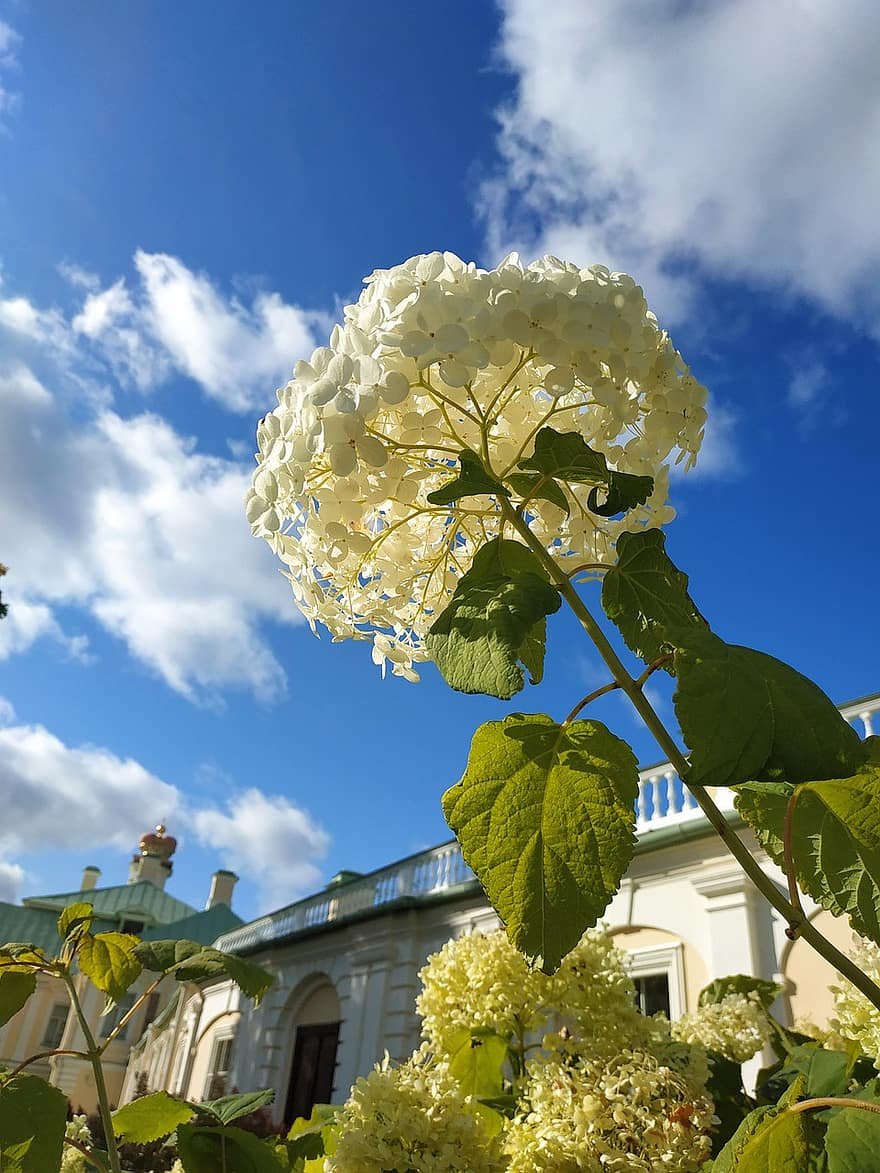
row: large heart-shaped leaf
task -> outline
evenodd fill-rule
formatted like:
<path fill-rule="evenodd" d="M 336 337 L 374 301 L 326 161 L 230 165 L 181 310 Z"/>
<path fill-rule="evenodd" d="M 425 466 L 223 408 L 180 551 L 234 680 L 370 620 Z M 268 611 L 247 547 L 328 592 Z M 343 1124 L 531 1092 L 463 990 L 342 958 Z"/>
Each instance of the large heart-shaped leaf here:
<path fill-rule="evenodd" d="M 515 945 L 528 956 L 540 959 L 549 973 L 604 911 L 634 853 L 634 805 L 638 790 L 637 762 L 629 746 L 596 721 L 579 721 L 561 726 L 545 715 L 515 715 L 482 725 L 474 735 L 465 774 L 443 797 L 443 810 L 461 844 L 464 857 L 479 879 Z"/>
<path fill-rule="evenodd" d="M 134 952 L 140 940 L 133 935 L 117 932 L 107 932 L 94 935 L 87 933 L 83 935 L 78 954 L 79 967 L 96 986 L 116 1002 L 120 1000 L 141 972 L 143 966 Z"/>
<path fill-rule="evenodd" d="M 783 662 L 748 648 L 728 644 L 708 630 L 693 627 L 667 632 L 676 649 L 675 666 L 679 678 L 674 703 L 684 737 L 691 751 L 690 780 L 703 785 L 731 786 L 748 781 L 786 781 L 792 783 L 839 777 L 856 772 L 866 758 L 865 746 L 828 697 L 814 683 Z"/>

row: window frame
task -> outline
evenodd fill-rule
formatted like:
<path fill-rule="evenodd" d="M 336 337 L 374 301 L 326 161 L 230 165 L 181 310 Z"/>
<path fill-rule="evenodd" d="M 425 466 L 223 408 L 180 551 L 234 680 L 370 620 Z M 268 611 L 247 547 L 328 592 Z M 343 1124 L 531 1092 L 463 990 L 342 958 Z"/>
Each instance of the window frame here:
<path fill-rule="evenodd" d="M 46 1022 L 40 1046 L 57 1050 L 62 1041 L 70 1013 L 70 1005 L 66 1002 L 58 1002 L 53 1004 L 49 1017 Z M 52 1022 L 57 1020 L 59 1017 L 61 1021 L 61 1028 L 58 1034 L 57 1040 L 49 1037 L 49 1028 Z"/>
<path fill-rule="evenodd" d="M 681 942 L 626 950 L 626 969 L 632 979 L 656 976 L 666 976 L 669 991 L 670 1021 L 675 1021 L 687 1011 L 687 1002 L 684 978 L 683 946 Z"/>

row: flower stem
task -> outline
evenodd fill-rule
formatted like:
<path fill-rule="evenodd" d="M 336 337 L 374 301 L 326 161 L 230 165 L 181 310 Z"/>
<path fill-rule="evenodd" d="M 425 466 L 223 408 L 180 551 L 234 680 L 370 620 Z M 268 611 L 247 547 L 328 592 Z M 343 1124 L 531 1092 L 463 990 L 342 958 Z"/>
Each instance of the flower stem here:
<path fill-rule="evenodd" d="M 639 680 L 630 675 L 597 622 L 567 577 L 529 527 L 504 498 L 499 502 L 505 518 L 534 552 L 591 639 L 614 677 L 697 802 L 710 824 L 757 888 L 784 918 L 817 952 L 863 993 L 876 1008 L 880 1011 L 880 989 L 844 954 L 835 948 L 785 897 L 771 877 L 767 875 L 744 842 L 740 839 L 704 787 L 687 780 L 689 764 L 642 690 Z"/>
<path fill-rule="evenodd" d="M 849 1097 L 838 1097 L 831 1096 L 806 1099 L 786 1107 L 785 1111 L 791 1113 L 835 1107 L 851 1108 L 880 1113 L 880 1104 Z"/>
<path fill-rule="evenodd" d="M 103 1069 L 100 1049 L 89 1025 L 76 990 L 74 979 L 68 971 L 63 977 L 73 1008 L 86 1043 L 86 1052 L 94 1074 L 99 1113 L 104 1131 L 108 1163 L 106 1173 L 121 1173 L 120 1160 L 113 1127 L 112 1116 Z"/>

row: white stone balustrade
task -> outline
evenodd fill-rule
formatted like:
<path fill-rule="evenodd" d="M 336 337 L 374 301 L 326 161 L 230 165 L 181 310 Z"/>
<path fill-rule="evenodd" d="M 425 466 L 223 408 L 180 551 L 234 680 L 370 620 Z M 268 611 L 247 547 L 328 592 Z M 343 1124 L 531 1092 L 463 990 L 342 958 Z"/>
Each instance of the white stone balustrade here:
<path fill-rule="evenodd" d="M 249 923 L 218 938 L 217 947 L 229 951 L 247 950 L 270 941 L 277 941 L 303 931 L 354 918 L 371 909 L 407 899 L 422 899 L 477 882 L 463 859 L 457 842 L 452 841 L 368 874 L 337 885 Z M 641 771 L 636 811 L 636 832 L 641 836 L 669 826 L 701 819 L 701 811 L 668 762 Z M 858 700 L 841 708 L 842 714 L 864 738 L 873 734 L 873 720 L 880 724 L 880 698 L 880 694 Z M 733 809 L 733 793 L 725 788 L 709 788 L 716 803 L 725 812 Z"/>

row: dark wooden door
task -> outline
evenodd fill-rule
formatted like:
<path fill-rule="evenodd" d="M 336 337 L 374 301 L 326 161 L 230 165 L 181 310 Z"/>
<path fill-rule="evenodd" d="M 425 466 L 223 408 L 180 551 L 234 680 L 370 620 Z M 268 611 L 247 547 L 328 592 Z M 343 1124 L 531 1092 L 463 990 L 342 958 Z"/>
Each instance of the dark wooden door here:
<path fill-rule="evenodd" d="M 315 1104 L 328 1103 L 332 1097 L 340 1023 L 305 1025 L 297 1028 L 292 1067 L 285 1114 L 285 1120 L 288 1125 L 298 1117 L 308 1118 Z"/>

